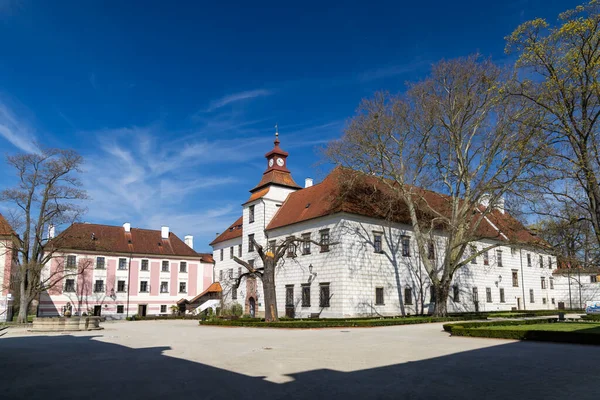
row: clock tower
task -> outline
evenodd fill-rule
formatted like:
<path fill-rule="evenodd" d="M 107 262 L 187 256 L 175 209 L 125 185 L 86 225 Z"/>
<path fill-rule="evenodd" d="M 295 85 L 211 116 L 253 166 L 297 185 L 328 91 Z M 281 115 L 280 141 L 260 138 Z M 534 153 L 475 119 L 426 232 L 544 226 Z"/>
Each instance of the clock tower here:
<path fill-rule="evenodd" d="M 296 189 L 300 189 L 301 188 L 293 179 L 287 165 L 287 161 L 288 153 L 281 148 L 280 145 L 279 135 L 277 131 L 274 143 L 274 148 L 265 155 L 267 163 L 267 167 L 259 184 L 253 188 L 250 192 L 253 193 L 270 185 L 278 186 Z"/>

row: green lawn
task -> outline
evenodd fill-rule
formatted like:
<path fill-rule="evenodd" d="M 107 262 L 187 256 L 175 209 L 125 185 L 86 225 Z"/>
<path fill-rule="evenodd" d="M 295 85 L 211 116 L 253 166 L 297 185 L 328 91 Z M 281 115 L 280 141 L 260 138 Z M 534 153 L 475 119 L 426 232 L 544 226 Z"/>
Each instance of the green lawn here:
<path fill-rule="evenodd" d="M 477 328 L 471 328 L 478 330 L 512 330 L 533 331 L 572 332 L 576 331 L 587 334 L 600 334 L 600 324 L 590 323 L 572 323 L 543 323 L 539 324 L 517 325 L 485 327 Z"/>

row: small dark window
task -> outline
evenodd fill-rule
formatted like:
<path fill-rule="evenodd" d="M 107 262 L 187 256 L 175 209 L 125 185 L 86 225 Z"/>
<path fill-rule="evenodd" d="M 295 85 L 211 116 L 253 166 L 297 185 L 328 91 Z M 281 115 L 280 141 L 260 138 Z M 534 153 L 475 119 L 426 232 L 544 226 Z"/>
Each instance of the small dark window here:
<path fill-rule="evenodd" d="M 454 285 L 453 288 L 453 296 L 454 302 L 460 302 L 460 292 L 459 287 L 458 285 Z"/>
<path fill-rule="evenodd" d="M 252 205 L 250 206 L 249 207 L 249 223 L 253 223 L 255 219 L 255 207 L 256 206 Z"/>
<path fill-rule="evenodd" d="M 140 281 L 140 292 L 143 293 L 148 292 L 148 282 L 146 281 Z"/>
<path fill-rule="evenodd" d="M 105 269 L 105 257 L 97 257 L 96 260 L 96 268 L 99 269 Z"/>
<path fill-rule="evenodd" d="M 276 240 L 272 240 L 268 242 L 268 246 L 270 250 L 274 255 L 276 251 Z"/>
<path fill-rule="evenodd" d="M 117 313 L 119 314 L 123 314 L 124 312 L 124 306 L 122 305 L 117 305 Z"/>
<path fill-rule="evenodd" d="M 320 231 L 320 242 L 321 252 L 325 252 L 329 251 L 330 237 L 329 229 L 325 229 L 325 230 Z"/>
<path fill-rule="evenodd" d="M 160 283 L 160 293 L 168 293 L 168 282 L 164 281 Z"/>
<path fill-rule="evenodd" d="M 499 249 L 497 250 L 496 251 L 497 265 L 498 267 L 502 267 L 503 265 L 502 252 L 503 251 Z"/>
<path fill-rule="evenodd" d="M 167 261 L 162 261 L 162 270 L 160 271 L 165 272 L 169 272 L 169 262 Z"/>
<path fill-rule="evenodd" d="M 405 305 L 411 305 L 413 304 L 412 293 L 412 289 L 410 288 L 405 288 L 404 291 L 404 301 Z"/>
<path fill-rule="evenodd" d="M 249 236 L 248 234 L 248 252 L 253 252 L 254 250 L 254 234 L 250 234 Z"/>
<path fill-rule="evenodd" d="M 375 289 L 375 304 L 378 305 L 384 305 L 384 288 L 382 287 L 378 287 L 376 288 Z"/>
<path fill-rule="evenodd" d="M 547 304 L 547 298 L 544 297 L 543 296 L 542 301 L 544 305 Z"/>
<path fill-rule="evenodd" d="M 489 252 L 486 250 L 487 251 L 483 252 L 483 264 L 486 266 L 490 265 L 489 264 Z"/>
<path fill-rule="evenodd" d="M 374 246 L 374 252 L 377 253 L 381 253 L 383 252 L 382 247 L 382 234 L 378 233 L 374 233 L 374 242 L 373 240 Z"/>
<path fill-rule="evenodd" d="M 223 261 L 224 257 L 224 249 L 220 249 L 220 261 Z"/>
<path fill-rule="evenodd" d="M 500 288 L 499 290 L 500 300 L 501 303 L 505 303 L 505 295 L 504 288 Z"/>
<path fill-rule="evenodd" d="M 230 259 L 233 259 L 234 255 L 234 248 L 232 245 L 230 248 Z"/>
<path fill-rule="evenodd" d="M 432 285 L 430 288 L 430 301 L 431 303 L 435 303 L 436 301 L 436 294 L 435 289 Z"/>
<path fill-rule="evenodd" d="M 470 254 L 472 258 L 470 262 L 472 264 L 477 264 L 477 259 L 475 255 L 476 255 L 477 251 L 477 247 L 473 245 L 473 246 L 470 247 Z"/>
<path fill-rule="evenodd" d="M 186 287 L 186 282 L 180 282 L 179 285 L 179 293 L 185 293 L 187 292 Z"/>
<path fill-rule="evenodd" d="M 294 237 L 292 236 L 288 237 L 286 239 L 287 243 L 288 241 L 287 250 L 287 257 L 296 257 L 296 245 L 294 241 Z"/>
<path fill-rule="evenodd" d="M 223 270 L 220 270 L 219 273 L 219 281 L 223 281 Z"/>
<path fill-rule="evenodd" d="M 492 303 L 492 292 L 490 287 L 486 288 L 486 302 L 488 303 Z"/>
<path fill-rule="evenodd" d="M 596 283 L 597 281 L 597 275 L 590 275 L 590 283 Z"/>
<path fill-rule="evenodd" d="M 160 312 L 162 313 L 166 313 L 167 311 L 167 305 L 161 305 L 160 308 Z"/>
<path fill-rule="evenodd" d="M 540 268 L 544 268 L 544 264 L 543 257 L 541 254 L 539 257 L 539 264 Z"/>
<path fill-rule="evenodd" d="M 142 260 L 141 263 L 141 270 L 144 271 L 148 271 L 149 267 L 149 260 Z"/>
<path fill-rule="evenodd" d="M 302 307 L 309 307 L 311 306 L 310 297 L 310 284 L 302 284 Z"/>
<path fill-rule="evenodd" d="M 102 280 L 96 280 L 95 283 L 94 288 L 94 292 L 98 293 L 100 292 L 104 292 L 104 281 Z"/>
<path fill-rule="evenodd" d="M 432 260 L 435 259 L 435 246 L 433 241 L 431 239 L 428 244 L 428 259 Z"/>
<path fill-rule="evenodd" d="M 410 237 L 408 236 L 402 236 L 401 240 L 402 252 L 402 256 L 405 257 L 409 257 L 411 256 L 410 247 Z"/>
<path fill-rule="evenodd" d="M 181 261 L 180 264 L 180 268 L 179 272 L 186 273 L 187 271 L 187 262 L 183 261 Z"/>
<path fill-rule="evenodd" d="M 529 252 L 527 255 L 527 266 L 530 267 L 532 266 L 531 254 Z"/>
<path fill-rule="evenodd" d="M 514 287 L 518 287 L 519 285 L 518 275 L 518 271 L 513 270 L 512 273 L 512 286 Z"/>
<path fill-rule="evenodd" d="M 530 303 L 535 303 L 534 292 L 534 290 L 532 289 L 529 290 L 530 299 Z"/>
<path fill-rule="evenodd" d="M 554 306 L 555 302 L 555 298 L 551 298 L 551 302 Z"/>
<path fill-rule="evenodd" d="M 553 290 L 554 288 L 554 281 L 552 277 L 549 278 L 550 289 Z"/>
<path fill-rule="evenodd" d="M 118 267 L 119 270 L 126 270 L 127 268 L 127 259 L 125 258 L 119 258 L 119 262 Z"/>
<path fill-rule="evenodd" d="M 473 287 L 472 290 L 472 299 L 474 303 L 478 302 L 478 289 L 477 287 Z"/>
<path fill-rule="evenodd" d="M 322 283 L 318 286 L 320 286 L 319 305 L 321 307 L 330 307 L 330 284 L 328 283 Z"/>
<path fill-rule="evenodd" d="M 67 263 L 66 268 L 75 268 L 76 266 L 76 256 L 74 255 L 68 255 L 67 258 Z"/>
<path fill-rule="evenodd" d="M 242 245 L 240 245 L 242 244 L 238 245 L 238 258 L 241 258 L 242 256 Z"/>
<path fill-rule="evenodd" d="M 549 269 L 552 269 L 553 267 L 552 259 L 549 255 L 548 257 L 548 261 Z"/>
<path fill-rule="evenodd" d="M 287 285 L 285 286 L 286 290 L 286 307 L 293 307 L 294 305 L 294 285 Z"/>
<path fill-rule="evenodd" d="M 309 233 L 305 233 L 307 234 L 302 234 L 302 241 L 303 239 L 302 246 L 302 253 L 303 255 L 307 255 L 311 253 L 311 244 L 310 239 L 311 241 L 311 234 Z"/>
<path fill-rule="evenodd" d="M 125 292 L 125 281 L 123 280 L 119 280 L 117 283 L 117 292 Z"/>
<path fill-rule="evenodd" d="M 232 286 L 231 292 L 232 296 L 232 300 L 237 300 L 237 287 L 234 286 L 236 285 Z"/>
<path fill-rule="evenodd" d="M 64 291 L 67 292 L 75 292 L 75 280 L 73 279 L 66 279 L 65 283 L 65 287 Z"/>
<path fill-rule="evenodd" d="M 546 289 L 546 282 L 545 277 L 541 277 L 541 289 Z"/>

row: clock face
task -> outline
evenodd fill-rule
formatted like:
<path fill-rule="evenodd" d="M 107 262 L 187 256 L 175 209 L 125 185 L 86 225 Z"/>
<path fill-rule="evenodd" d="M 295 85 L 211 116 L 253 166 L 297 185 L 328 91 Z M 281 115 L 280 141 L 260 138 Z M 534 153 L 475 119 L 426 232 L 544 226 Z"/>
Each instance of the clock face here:
<path fill-rule="evenodd" d="M 270 159 L 269 162 L 269 167 L 272 167 L 274 163 L 274 159 Z"/>
<path fill-rule="evenodd" d="M 281 158 L 277 158 L 277 163 L 280 167 L 284 165 L 284 160 Z"/>

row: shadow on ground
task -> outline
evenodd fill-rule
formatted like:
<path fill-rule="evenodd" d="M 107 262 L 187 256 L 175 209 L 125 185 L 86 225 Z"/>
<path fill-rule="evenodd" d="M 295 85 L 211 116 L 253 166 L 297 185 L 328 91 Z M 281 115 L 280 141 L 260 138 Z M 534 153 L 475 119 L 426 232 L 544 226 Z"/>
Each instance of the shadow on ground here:
<path fill-rule="evenodd" d="M 291 375 L 292 382 L 278 384 L 206 365 L 163 355 L 168 346 L 136 349 L 99 341 L 89 337 L 64 335 L 60 336 L 36 336 L 0 339 L 0 399 L 180 399 L 187 398 L 210 399 L 290 399 L 303 398 L 366 399 L 370 398 L 509 399 L 578 399 L 597 398 L 597 368 L 600 363 L 600 348 L 589 346 L 539 343 L 512 343 L 425 360 L 351 372 L 327 370 L 314 370 Z"/>

